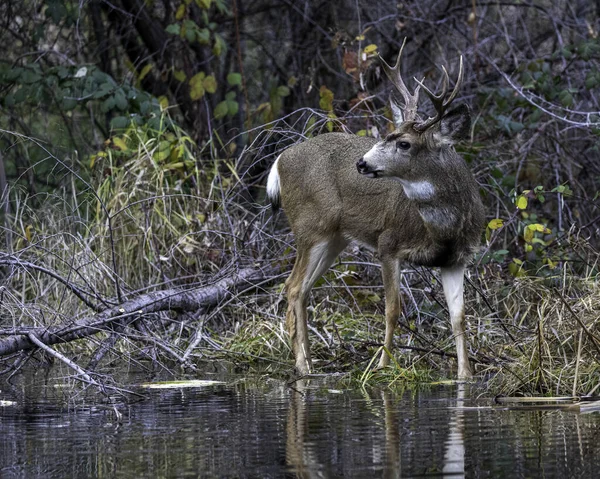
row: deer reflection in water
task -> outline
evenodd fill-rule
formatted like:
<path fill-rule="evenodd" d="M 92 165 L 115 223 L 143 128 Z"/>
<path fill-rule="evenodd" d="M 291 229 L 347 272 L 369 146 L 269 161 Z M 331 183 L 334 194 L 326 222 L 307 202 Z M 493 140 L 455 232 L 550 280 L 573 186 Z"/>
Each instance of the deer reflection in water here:
<path fill-rule="evenodd" d="M 290 471 L 300 478 L 315 478 L 345 475 L 345 468 L 356 467 L 356 465 L 342 465 L 344 455 L 341 451 L 345 448 L 357 447 L 352 443 L 331 444 L 330 440 L 327 448 L 319 447 L 319 442 L 324 440 L 322 433 L 323 428 L 337 429 L 338 424 L 322 424 L 323 408 L 315 408 L 316 390 L 310 387 L 310 380 L 302 379 L 295 381 L 290 389 L 290 398 L 286 428 L 286 463 Z M 409 449 L 415 446 L 411 421 L 403 412 L 398 397 L 389 391 L 380 390 L 371 395 L 366 393 L 364 399 L 370 412 L 382 431 L 380 437 L 372 437 L 373 447 L 361 447 L 359 454 L 363 457 L 360 465 L 363 469 L 352 472 L 358 477 L 363 474 L 375 474 L 379 477 L 390 478 L 400 477 L 415 465 L 408 463 L 402 468 L 402 455 L 410 457 Z M 443 451 L 442 464 L 437 464 L 432 453 L 430 468 L 454 477 L 464 477 L 465 467 L 464 414 L 462 409 L 467 392 L 468 385 L 458 384 L 456 400 L 456 407 L 448 409 L 451 415 L 446 439 L 440 447 Z M 342 429 L 350 429 L 353 434 L 351 421 L 344 421 Z M 361 438 L 357 436 L 356 441 L 360 442 Z"/>

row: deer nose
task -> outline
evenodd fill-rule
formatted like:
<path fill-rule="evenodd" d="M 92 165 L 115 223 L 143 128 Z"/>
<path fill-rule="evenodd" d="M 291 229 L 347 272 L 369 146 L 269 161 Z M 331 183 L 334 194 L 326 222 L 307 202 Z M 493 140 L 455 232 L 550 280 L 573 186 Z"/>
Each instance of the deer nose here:
<path fill-rule="evenodd" d="M 364 159 L 360 159 L 356 164 L 357 169 L 359 173 L 363 174 L 367 172 L 368 170 L 368 166 Z"/>

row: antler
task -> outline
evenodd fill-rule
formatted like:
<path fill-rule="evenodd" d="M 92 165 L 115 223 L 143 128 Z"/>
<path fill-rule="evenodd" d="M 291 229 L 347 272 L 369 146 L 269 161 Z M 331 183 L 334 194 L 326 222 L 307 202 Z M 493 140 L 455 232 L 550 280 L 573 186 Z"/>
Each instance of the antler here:
<path fill-rule="evenodd" d="M 436 115 L 414 125 L 414 129 L 419 132 L 423 132 L 433 125 L 441 120 L 445 112 L 456 96 L 461 85 L 463 77 L 463 58 L 461 54 L 460 59 L 459 74 L 454 88 L 449 97 L 444 101 L 448 90 L 449 78 L 447 71 L 442 65 L 442 68 L 444 73 L 442 91 L 439 95 L 436 95 L 420 81 L 416 80 L 419 85 L 423 88 L 433 104 L 436 110 Z"/>
<path fill-rule="evenodd" d="M 405 38 L 402 45 L 396 62 L 394 67 L 392 67 L 380 56 L 383 69 L 389 79 L 403 97 L 405 105 L 403 109 L 403 116 L 404 121 L 413 121 L 417 119 L 417 106 L 419 95 L 419 90 L 422 85 L 419 81 L 419 86 L 415 89 L 414 94 L 411 94 L 404 82 L 401 76 L 400 67 L 402 53 L 407 39 Z"/>

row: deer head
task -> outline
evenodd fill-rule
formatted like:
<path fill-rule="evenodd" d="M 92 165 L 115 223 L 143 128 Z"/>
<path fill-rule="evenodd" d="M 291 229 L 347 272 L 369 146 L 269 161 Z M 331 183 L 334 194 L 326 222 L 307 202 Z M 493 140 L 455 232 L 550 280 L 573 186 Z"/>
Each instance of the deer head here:
<path fill-rule="evenodd" d="M 457 95 L 463 79 L 463 63 L 461 55 L 458 78 L 454 88 L 448 95 L 449 75 L 443 66 L 442 91 L 438 94 L 433 92 L 421 81 L 415 80 L 418 85 L 412 94 L 407 87 L 400 72 L 401 57 L 404 47 L 404 42 L 395 65 L 391 66 L 381 59 L 383 69 L 387 76 L 403 99 L 404 105 L 399 104 L 393 97 L 389 100 L 394 117 L 395 130 L 365 154 L 363 158 L 357 162 L 357 168 L 360 173 L 372 178 L 381 177 L 393 177 L 400 180 L 405 187 L 407 196 L 411 197 L 411 192 L 407 190 L 408 183 L 423 182 L 436 172 L 435 163 L 440 162 L 452 155 L 457 156 L 453 151 L 452 146 L 454 142 L 463 138 L 468 133 L 470 126 L 470 114 L 467 105 L 460 105 L 452 110 L 448 110 Z M 420 89 L 422 88 L 431 100 L 436 112 L 434 116 L 422 121 L 417 112 Z"/>

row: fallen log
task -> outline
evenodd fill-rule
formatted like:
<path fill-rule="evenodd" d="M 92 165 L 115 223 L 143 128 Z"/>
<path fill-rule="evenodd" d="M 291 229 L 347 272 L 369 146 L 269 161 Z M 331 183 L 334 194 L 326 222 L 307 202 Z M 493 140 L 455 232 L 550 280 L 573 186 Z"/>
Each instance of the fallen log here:
<path fill-rule="evenodd" d="M 240 270 L 233 274 L 220 280 L 212 285 L 194 289 L 170 289 L 143 294 L 116 306 L 111 307 L 77 321 L 67 326 L 61 325 L 48 328 L 20 328 L 13 331 L 1 330 L 0 334 L 10 336 L 0 341 L 0 357 L 9 355 L 21 351 L 39 348 L 38 344 L 31 340 L 32 336 L 46 345 L 64 343 L 80 339 L 133 322 L 142 315 L 164 311 L 196 311 L 201 308 L 214 306 L 236 294 L 239 294 L 269 280 L 272 270 L 247 268 Z"/>

